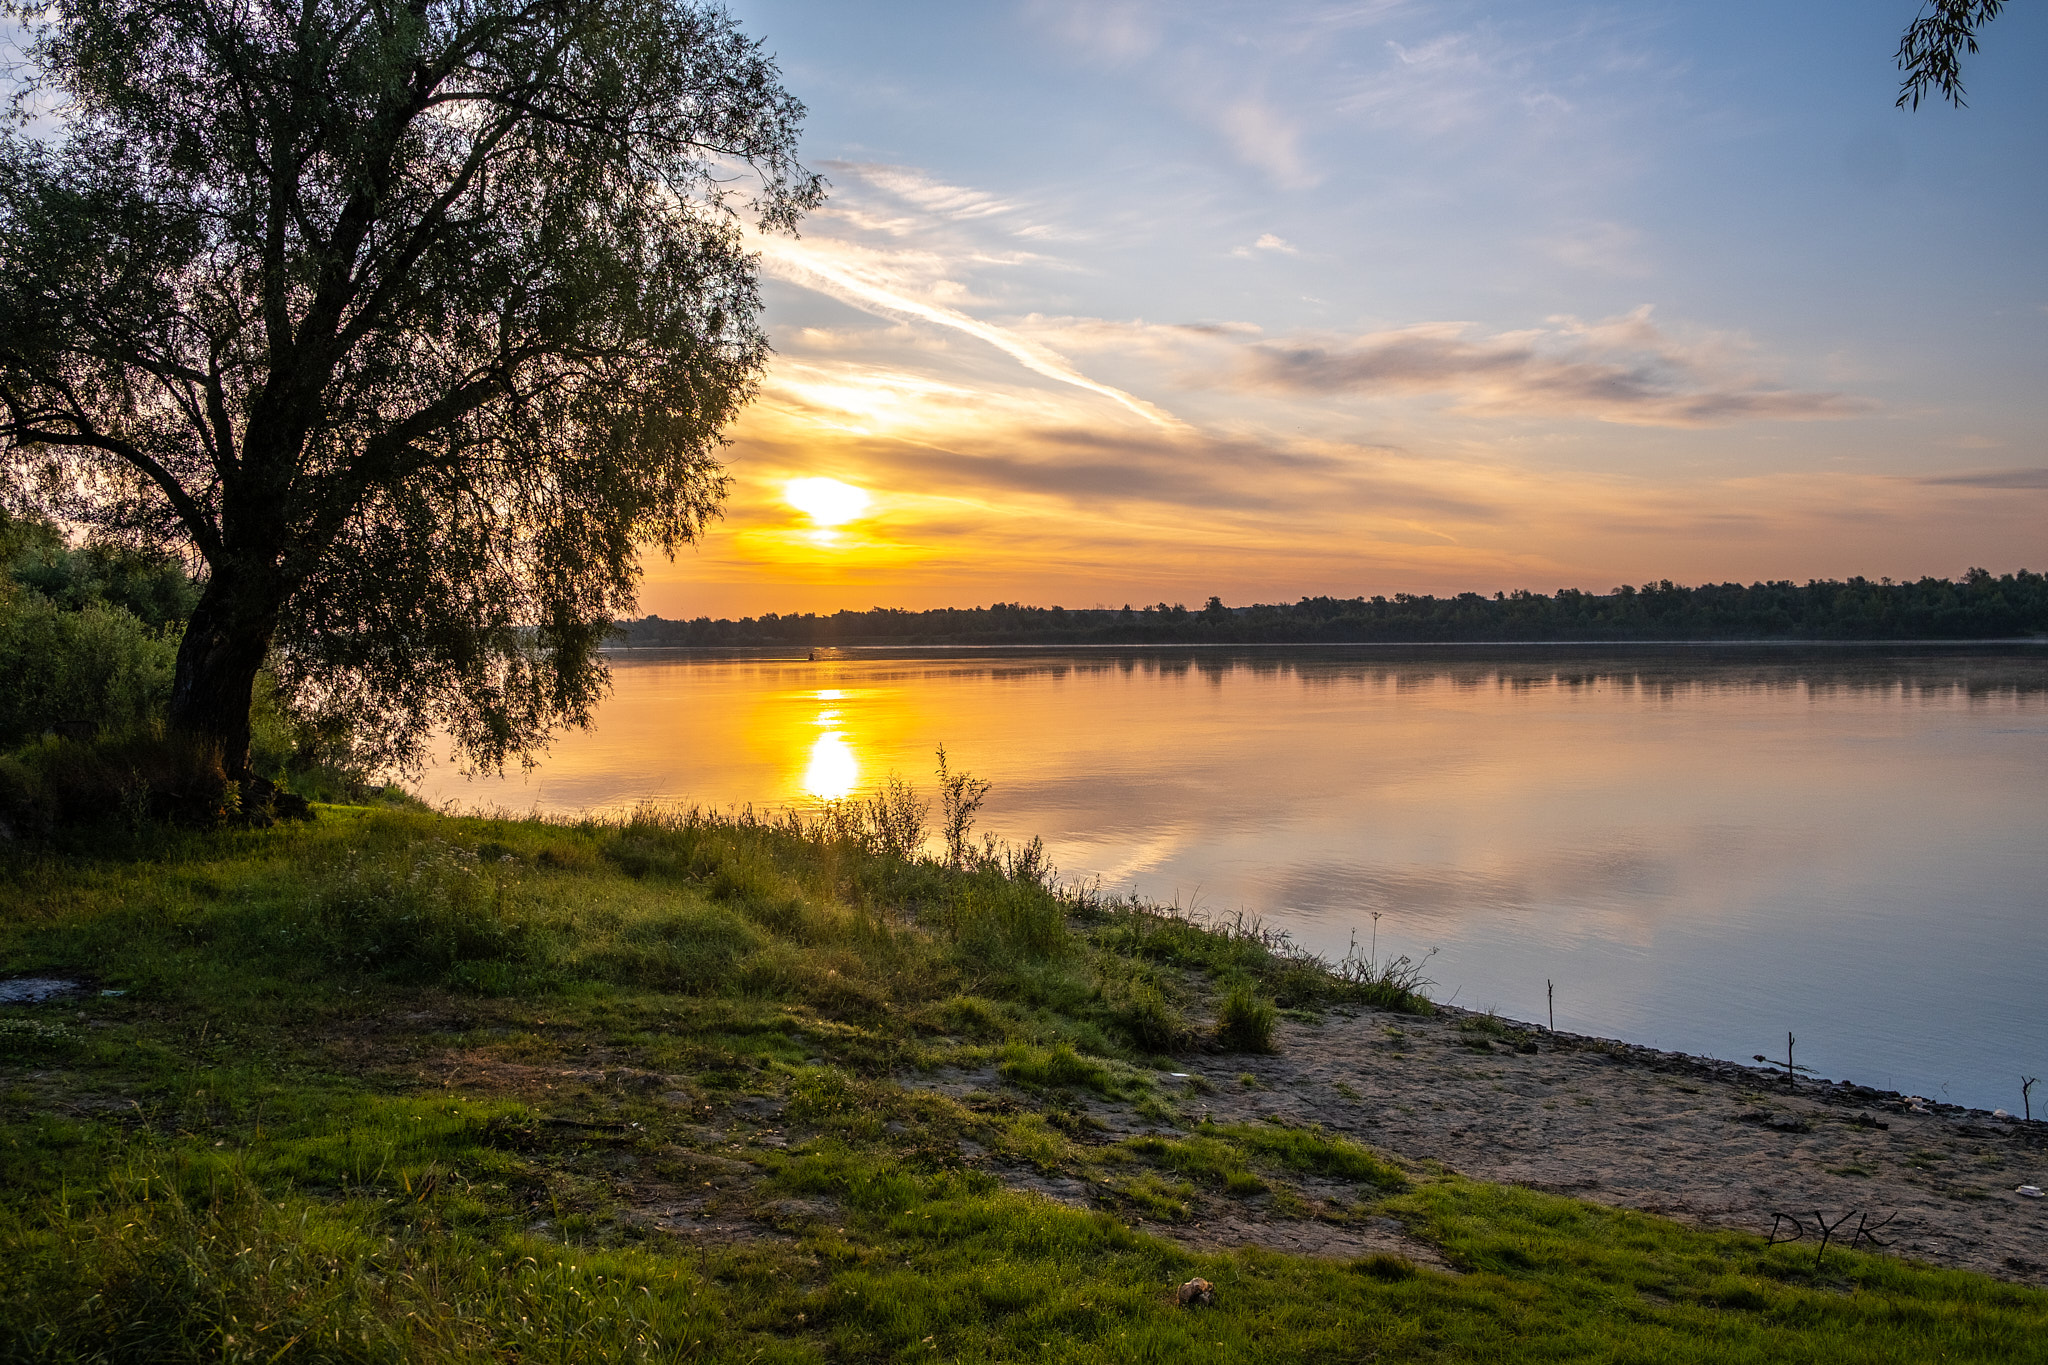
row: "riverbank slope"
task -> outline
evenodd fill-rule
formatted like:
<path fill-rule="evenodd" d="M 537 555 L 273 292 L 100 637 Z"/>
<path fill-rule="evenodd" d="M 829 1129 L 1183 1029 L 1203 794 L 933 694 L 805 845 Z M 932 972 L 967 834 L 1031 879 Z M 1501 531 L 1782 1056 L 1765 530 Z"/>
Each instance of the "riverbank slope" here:
<path fill-rule="evenodd" d="M 0 852 L 0 978 L 18 985 L 0 1011 L 1 1355 L 26 1359 L 500 1359 L 545 1351 L 581 1359 L 1554 1359 L 1625 1355 L 1677 1360 L 2011 1359 L 2035 1349 L 2047 1299 L 2021 1247 L 2039 1207 L 2008 1192 L 2039 1172 L 2032 1128 L 1895 1112 L 1881 1098 L 1773 1090 L 1769 1078 L 1430 1009 L 1384 964 L 1329 971 L 1252 932 L 1197 926 L 1144 906 L 1057 895 L 1027 850 L 996 850 L 949 870 L 849 816 L 816 824 L 654 814 L 620 824 L 458 819 L 413 811 L 328 808 L 317 822 L 258 831 L 109 833 L 88 847 Z M 1849 1232 L 1767 1247 L 1768 1211 L 1812 1202 L 1821 1214 L 1892 1208 L 1881 1254 Z M 1180 1307 L 1173 1288 L 1196 1276 L 1217 1286 L 1213 1307 Z"/>

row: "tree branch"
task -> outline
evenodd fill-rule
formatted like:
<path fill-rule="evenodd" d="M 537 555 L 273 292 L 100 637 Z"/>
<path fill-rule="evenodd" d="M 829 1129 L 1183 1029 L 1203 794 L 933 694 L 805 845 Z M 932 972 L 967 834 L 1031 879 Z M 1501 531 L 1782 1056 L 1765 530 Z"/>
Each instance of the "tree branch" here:
<path fill-rule="evenodd" d="M 2006 0 L 1929 0 L 1902 36 L 1896 56 L 1897 68 L 1905 74 L 1895 106 L 1917 109 L 1931 86 L 1958 109 L 1966 106 L 1960 72 L 1960 56 L 1964 51 L 1973 56 L 1980 50 L 1976 32 L 1998 16 Z"/>

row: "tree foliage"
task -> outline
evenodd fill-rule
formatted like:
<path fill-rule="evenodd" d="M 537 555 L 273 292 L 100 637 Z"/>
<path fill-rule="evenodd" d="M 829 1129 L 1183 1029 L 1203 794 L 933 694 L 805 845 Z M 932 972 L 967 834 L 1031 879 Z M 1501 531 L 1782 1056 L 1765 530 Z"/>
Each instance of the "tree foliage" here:
<path fill-rule="evenodd" d="M 124 610 L 148 628 L 160 632 L 183 625 L 196 602 L 199 590 L 177 557 L 118 543 L 90 540 L 76 546 L 68 542 L 59 528 L 43 520 L 14 518 L 0 508 L 0 591 L 10 584 L 29 589 L 62 610 L 77 611 L 96 605 Z"/>
<path fill-rule="evenodd" d="M 1930 90 L 1959 108 L 1965 105 L 1960 65 L 1962 55 L 1979 52 L 1978 32 L 2000 14 L 2006 0 L 1929 0 L 1902 35 L 1895 61 L 1903 76 L 1897 106 L 1917 109 Z"/>
<path fill-rule="evenodd" d="M 583 721 L 605 684 L 596 646 L 634 593 L 638 545 L 673 550 L 696 537 L 722 501 L 721 432 L 752 393 L 767 354 L 742 216 L 787 231 L 823 192 L 794 156 L 801 111 L 771 61 L 721 10 L 674 0 L 57 0 L 6 0 L 6 11 L 30 29 L 37 97 L 58 100 L 60 137 L 0 136 L 0 453 L 7 501 L 128 541 L 187 546 L 206 572 L 178 658 L 172 724 L 219 738 L 234 766 L 246 750 L 250 688 L 267 655 L 293 703 L 310 714 L 348 714 L 384 759 L 416 760 L 431 726 L 445 726 L 483 764 L 530 752 L 555 726 Z"/>

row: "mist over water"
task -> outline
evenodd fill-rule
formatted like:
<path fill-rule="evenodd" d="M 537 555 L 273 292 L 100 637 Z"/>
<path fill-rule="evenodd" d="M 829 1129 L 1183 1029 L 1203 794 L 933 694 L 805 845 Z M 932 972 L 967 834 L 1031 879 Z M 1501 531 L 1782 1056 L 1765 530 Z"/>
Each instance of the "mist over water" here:
<path fill-rule="evenodd" d="M 2048 648 L 1536 648 L 850 652 L 843 658 L 638 652 L 613 656 L 615 690 L 591 731 L 564 736 L 533 774 L 472 781 L 438 769 L 421 786 L 429 800 L 554 812 L 622 812 L 639 803 L 778 806 L 867 794 L 893 771 L 929 790 L 934 747 L 994 785 L 981 826 L 1012 840 L 1042 834 L 1064 877 L 1221 914 L 1250 911 L 1333 957 L 1377 934 L 1380 954 L 1428 952 L 1436 998 L 1542 1023 L 1546 980 L 1556 982 L 1557 1027 L 1726 1057 L 1781 1053 L 1788 1029 L 1819 1074 L 2017 1112 L 2019 1075 L 2048 1073 Z"/>

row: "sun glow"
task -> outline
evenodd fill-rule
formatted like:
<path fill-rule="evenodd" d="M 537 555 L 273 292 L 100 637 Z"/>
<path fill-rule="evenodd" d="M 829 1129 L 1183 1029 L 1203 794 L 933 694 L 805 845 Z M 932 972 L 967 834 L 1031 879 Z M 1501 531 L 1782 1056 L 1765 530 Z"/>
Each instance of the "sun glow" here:
<path fill-rule="evenodd" d="M 806 792 L 817 799 L 831 801 L 843 799 L 854 791 L 859 783 L 859 765 L 856 755 L 842 732 L 828 730 L 818 735 L 811 748 L 808 765 L 803 776 L 803 785 Z"/>
<path fill-rule="evenodd" d="M 783 489 L 788 503 L 808 516 L 820 528 L 831 528 L 851 521 L 862 515 L 871 504 L 870 494 L 857 487 L 828 477 L 808 477 L 789 480 Z"/>

